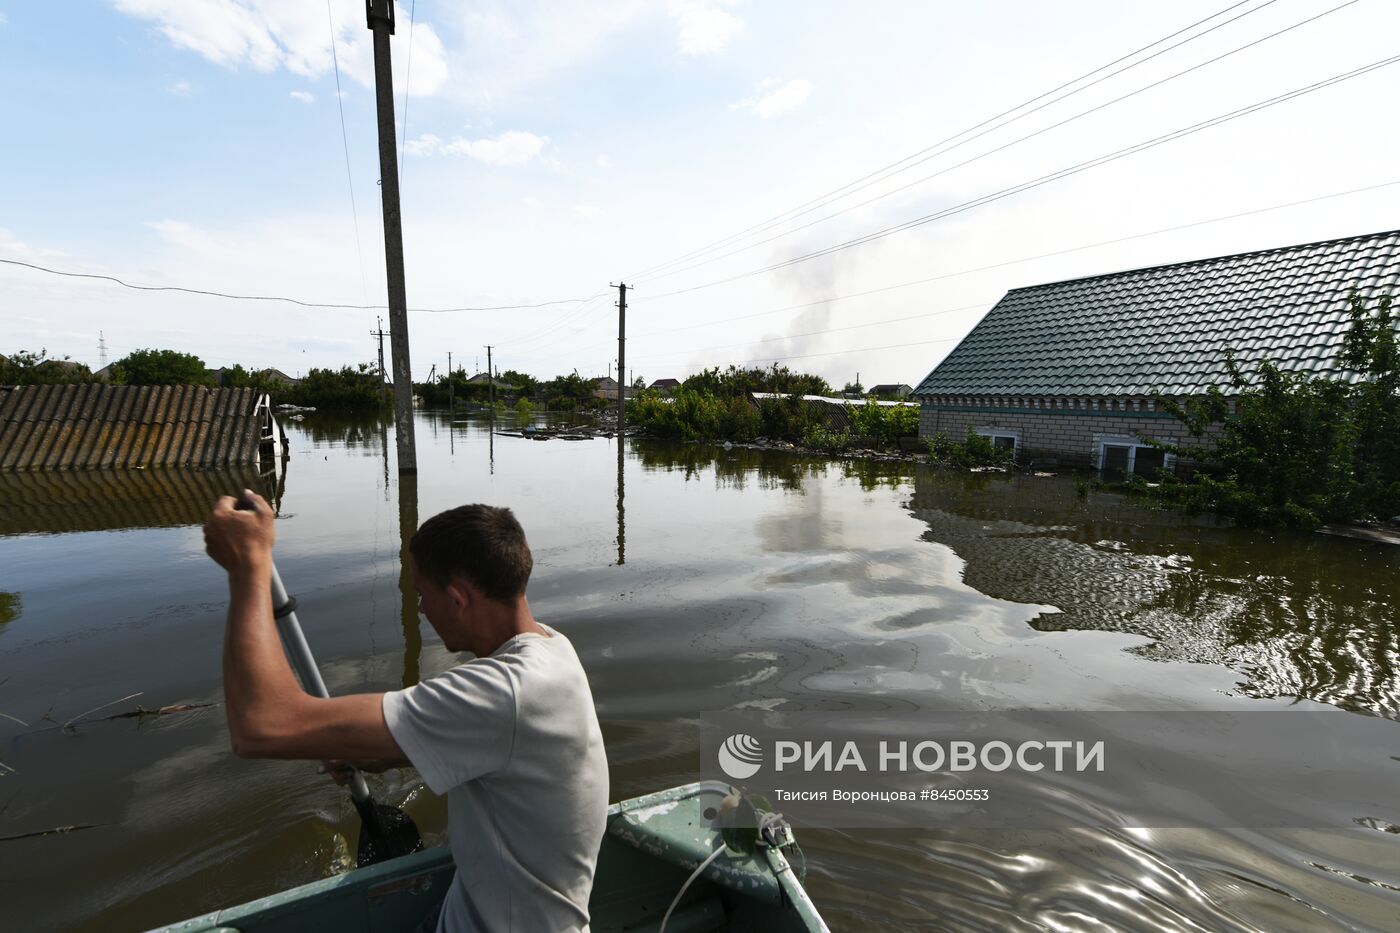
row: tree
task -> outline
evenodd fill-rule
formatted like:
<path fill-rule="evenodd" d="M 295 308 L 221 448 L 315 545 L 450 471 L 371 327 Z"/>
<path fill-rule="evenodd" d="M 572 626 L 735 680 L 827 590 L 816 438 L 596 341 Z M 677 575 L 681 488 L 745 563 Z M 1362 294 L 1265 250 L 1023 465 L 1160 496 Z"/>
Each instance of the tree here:
<path fill-rule="evenodd" d="M 604 407 L 605 402 L 595 396 L 595 383 L 574 373 L 556 378 L 540 385 L 539 389 L 545 403 L 546 409 L 571 411 Z"/>
<path fill-rule="evenodd" d="M 112 381 L 117 384 L 134 385 L 211 385 L 213 381 L 201 359 L 194 355 L 171 350 L 138 349 L 114 364 Z"/>
<path fill-rule="evenodd" d="M 46 349 L 42 349 L 36 353 L 25 350 L 18 350 L 8 358 L 0 356 L 0 385 L 80 384 L 94 381 L 95 377 L 86 365 L 73 362 L 66 356 L 61 360 L 48 358 Z"/>
<path fill-rule="evenodd" d="M 223 387 L 244 388 L 253 388 L 270 393 L 283 394 L 288 387 L 281 381 L 270 377 L 267 370 L 250 371 L 240 364 L 236 364 L 231 367 L 224 369 L 219 379 L 219 385 Z"/>
<path fill-rule="evenodd" d="M 357 367 L 343 366 L 340 370 L 324 369 L 311 369 L 298 385 L 283 390 L 282 397 L 292 404 L 314 407 L 320 410 L 347 412 L 370 412 L 390 408 L 390 402 L 376 367 L 367 363 L 361 363 Z"/>
<path fill-rule="evenodd" d="M 731 364 L 724 371 L 715 366 L 687 378 L 682 385 L 684 389 L 720 397 L 748 394 L 754 392 L 825 395 L 830 394 L 831 388 L 822 377 L 811 374 L 798 373 L 775 363 L 769 368 L 738 368 Z"/>
<path fill-rule="evenodd" d="M 1198 439 L 1215 427 L 1216 444 L 1160 445 L 1197 461 L 1201 468 L 1187 480 L 1167 480 L 1156 493 L 1189 508 L 1220 512 L 1247 524 L 1311 528 L 1325 522 L 1390 518 L 1400 512 L 1400 362 L 1389 295 L 1379 299 L 1374 313 L 1355 290 L 1349 296 L 1350 328 L 1344 339 L 1341 361 L 1356 381 L 1283 371 L 1271 362 L 1260 363 L 1251 379 L 1228 354 L 1225 362 L 1236 398 L 1233 416 L 1223 393 L 1215 389 L 1183 405 L 1158 398 Z"/>
<path fill-rule="evenodd" d="M 528 374 L 512 370 L 507 370 L 497 376 L 498 380 L 515 387 L 521 395 L 533 396 L 538 389 L 540 384 L 538 380 Z"/>

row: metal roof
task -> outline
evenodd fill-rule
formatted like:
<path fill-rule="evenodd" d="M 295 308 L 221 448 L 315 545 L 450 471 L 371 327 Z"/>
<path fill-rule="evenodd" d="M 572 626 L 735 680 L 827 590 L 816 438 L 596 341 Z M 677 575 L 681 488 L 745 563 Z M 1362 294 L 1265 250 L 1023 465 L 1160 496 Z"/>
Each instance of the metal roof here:
<path fill-rule="evenodd" d="M 266 419 L 267 395 L 255 389 L 182 386 L 116 386 L 90 384 L 0 387 L 0 470 L 106 468 L 165 465 L 209 467 L 257 462 Z"/>
<path fill-rule="evenodd" d="M 1347 295 L 1355 287 L 1367 300 L 1400 291 L 1400 230 L 1121 272 L 1011 290 L 916 388 L 915 395 L 998 394 L 1097 396 L 1200 393 L 1210 386 L 1230 387 L 1224 358 L 1230 349 L 1247 372 L 1266 359 L 1287 370 L 1355 378 L 1340 367 L 1339 356 L 1349 323 Z"/>

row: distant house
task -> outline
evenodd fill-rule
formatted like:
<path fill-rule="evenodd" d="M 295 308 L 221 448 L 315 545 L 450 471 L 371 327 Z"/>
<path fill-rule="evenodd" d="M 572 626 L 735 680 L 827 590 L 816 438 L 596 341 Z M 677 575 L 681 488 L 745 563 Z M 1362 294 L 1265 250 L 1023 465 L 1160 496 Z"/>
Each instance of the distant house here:
<path fill-rule="evenodd" d="M 901 398 L 907 397 L 912 393 L 913 388 L 907 384 L 880 384 L 872 387 L 869 391 L 871 395 L 884 398 L 890 397 Z"/>
<path fill-rule="evenodd" d="M 589 380 L 594 386 L 594 396 L 599 399 L 610 400 L 616 400 L 618 396 L 619 383 L 611 377 L 595 377 Z M 624 390 L 624 398 L 632 398 L 638 390 L 627 386 Z"/>
<path fill-rule="evenodd" d="M 1232 393 L 1225 357 L 1231 352 L 1246 373 L 1267 359 L 1285 370 L 1357 378 L 1342 369 L 1339 358 L 1348 324 L 1348 293 L 1355 287 L 1368 299 L 1400 290 L 1400 231 L 1387 232 L 1133 270 L 1017 289 L 1008 292 L 912 393 L 921 403 L 920 436 L 942 433 L 957 441 L 971 430 L 1017 452 L 1019 460 L 1052 458 L 1064 464 L 1143 474 L 1174 468 L 1172 457 L 1145 443 L 1147 438 L 1174 443 L 1187 439 L 1185 428 L 1154 401 L 1155 393 L 1181 402 L 1212 387 Z"/>
<path fill-rule="evenodd" d="M 294 386 L 299 384 L 300 380 L 294 378 L 275 368 L 265 368 L 267 369 L 259 370 L 257 374 L 263 376 L 269 380 L 277 382 L 287 386 Z"/>
<path fill-rule="evenodd" d="M 656 379 L 648 388 L 668 393 L 672 392 L 681 386 L 681 381 L 673 378 Z"/>

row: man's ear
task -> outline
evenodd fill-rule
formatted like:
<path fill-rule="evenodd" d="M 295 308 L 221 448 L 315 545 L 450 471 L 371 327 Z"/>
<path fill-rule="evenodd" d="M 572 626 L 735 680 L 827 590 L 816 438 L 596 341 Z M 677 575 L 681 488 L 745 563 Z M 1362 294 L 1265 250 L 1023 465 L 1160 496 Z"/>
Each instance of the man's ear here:
<path fill-rule="evenodd" d="M 445 589 L 455 613 L 459 614 L 468 609 L 473 605 L 476 595 L 468 582 L 459 577 L 449 581 Z"/>

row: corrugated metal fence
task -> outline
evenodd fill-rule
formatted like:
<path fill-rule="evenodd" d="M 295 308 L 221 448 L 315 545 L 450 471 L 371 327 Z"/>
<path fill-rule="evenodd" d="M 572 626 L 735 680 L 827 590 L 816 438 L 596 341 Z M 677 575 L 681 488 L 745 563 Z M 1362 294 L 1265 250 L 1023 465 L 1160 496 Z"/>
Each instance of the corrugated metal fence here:
<path fill-rule="evenodd" d="M 92 384 L 0 387 L 0 470 L 29 470 L 163 466 L 215 467 L 258 463 L 261 447 L 265 455 L 282 453 L 273 446 L 277 432 L 266 393 L 250 388 L 212 388 L 189 386 L 116 386 Z"/>

